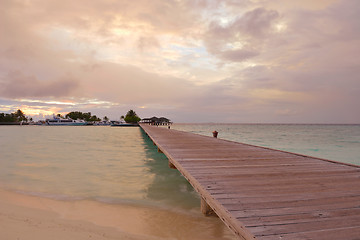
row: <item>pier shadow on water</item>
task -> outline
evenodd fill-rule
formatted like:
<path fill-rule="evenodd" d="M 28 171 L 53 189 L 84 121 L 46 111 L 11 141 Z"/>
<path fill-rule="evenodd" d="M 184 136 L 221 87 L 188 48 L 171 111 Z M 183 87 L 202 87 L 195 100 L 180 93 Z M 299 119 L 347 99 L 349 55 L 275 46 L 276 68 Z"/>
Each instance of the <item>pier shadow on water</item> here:
<path fill-rule="evenodd" d="M 178 170 L 169 168 L 167 158 L 164 154 L 157 151 L 157 146 L 153 144 L 152 140 L 141 130 L 144 142 L 144 148 L 146 156 L 145 165 L 150 173 L 154 174 L 154 179 L 147 189 L 147 198 L 173 208 L 177 206 L 184 209 L 189 209 L 200 208 L 200 198 L 198 194 Z"/>
<path fill-rule="evenodd" d="M 154 175 L 153 181 L 147 186 L 147 198 L 152 201 L 157 202 L 163 207 L 169 208 L 173 211 L 178 211 L 186 214 L 181 214 L 175 217 L 171 216 L 166 218 L 166 224 L 162 223 L 157 225 L 166 226 L 171 226 L 170 232 L 172 237 L 179 239 L 234 239 L 233 233 L 216 217 L 205 217 L 200 210 L 200 196 L 191 185 L 181 174 L 177 169 L 171 169 L 168 165 L 168 159 L 164 154 L 157 151 L 157 146 L 153 144 L 152 140 L 141 130 L 142 135 L 144 142 L 144 151 L 146 155 L 146 159 L 144 165 L 148 167 L 148 171 Z M 149 223 L 154 223 L 152 229 L 156 229 L 157 222 L 153 218 L 149 218 Z"/>

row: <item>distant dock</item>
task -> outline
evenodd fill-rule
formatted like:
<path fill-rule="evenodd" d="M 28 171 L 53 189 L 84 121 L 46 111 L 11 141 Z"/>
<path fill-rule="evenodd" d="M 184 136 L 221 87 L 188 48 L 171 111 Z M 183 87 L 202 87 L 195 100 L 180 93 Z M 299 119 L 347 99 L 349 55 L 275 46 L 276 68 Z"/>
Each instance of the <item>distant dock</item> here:
<path fill-rule="evenodd" d="M 298 240 L 302 239 L 327 240 L 351 240 L 360 239 L 360 166 L 343 163 L 245 144 L 159 127 L 139 124 L 162 153 L 168 157 L 170 167 L 178 169 L 200 195 L 202 199 L 201 208 L 205 214 L 210 214 L 213 210 L 218 216 L 240 239 L 280 240 Z"/>

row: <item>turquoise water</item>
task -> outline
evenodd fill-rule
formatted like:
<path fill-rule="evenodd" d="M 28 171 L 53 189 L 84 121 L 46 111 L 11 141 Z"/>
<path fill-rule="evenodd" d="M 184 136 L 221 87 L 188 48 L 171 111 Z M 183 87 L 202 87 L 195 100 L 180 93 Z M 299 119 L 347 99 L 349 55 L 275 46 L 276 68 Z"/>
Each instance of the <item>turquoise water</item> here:
<path fill-rule="evenodd" d="M 89 126 L 83 127 L 69 126 L 61 127 L 39 126 L 0 126 L 0 144 L 1 154 L 0 183 L 4 188 L 60 199 L 89 199 L 111 203 L 123 203 L 127 202 L 164 207 L 177 206 L 186 210 L 199 208 L 199 196 L 185 179 L 175 170 L 169 169 L 166 157 L 162 154 L 157 152 L 156 148 L 140 128 L 119 128 L 104 126 Z M 316 125 L 254 124 L 173 124 L 171 128 L 211 136 L 214 129 L 219 132 L 219 138 L 279 149 L 332 160 L 360 165 L 360 125 Z"/>
<path fill-rule="evenodd" d="M 165 210 L 188 215 L 197 225 L 196 231 L 200 234 L 196 239 L 234 239 L 233 235 L 218 218 L 210 219 L 202 216 L 200 212 L 200 200 L 198 195 L 187 181 L 175 170 L 169 168 L 167 159 L 164 154 L 158 153 L 157 149 L 140 128 L 128 128 L 101 126 L 0 126 L 0 187 L 7 190 L 65 201 L 91 200 L 113 206 L 130 204 L 141 207 L 150 207 L 156 211 Z M 170 128 L 211 136 L 214 129 L 219 132 L 219 138 L 279 149 L 349 163 L 360 165 L 360 125 L 297 125 L 267 124 L 260 125 L 244 124 L 174 124 Z M 165 239 L 188 239 L 187 230 L 182 228 L 176 229 L 171 228 L 162 235 L 170 236 Z M 164 221 L 176 221 L 173 219 Z"/>
<path fill-rule="evenodd" d="M 1 155 L 0 182 L 3 188 L 19 191 L 25 193 L 65 200 L 88 199 L 111 203 L 124 203 L 128 202 L 163 207 L 178 206 L 183 209 L 199 208 L 199 197 L 188 182 L 177 171 L 169 169 L 167 158 L 162 154 L 157 152 L 156 148 L 153 144 L 144 134 L 140 128 L 119 128 L 96 126 L 81 127 L 71 126 L 0 126 L 0 143 Z"/>
<path fill-rule="evenodd" d="M 203 135 L 212 136 L 212 131 L 218 131 L 218 138 L 255 145 L 278 149 L 336 161 L 353 164 L 360 165 L 360 125 L 332 125 L 310 124 L 173 124 L 171 128 Z"/>

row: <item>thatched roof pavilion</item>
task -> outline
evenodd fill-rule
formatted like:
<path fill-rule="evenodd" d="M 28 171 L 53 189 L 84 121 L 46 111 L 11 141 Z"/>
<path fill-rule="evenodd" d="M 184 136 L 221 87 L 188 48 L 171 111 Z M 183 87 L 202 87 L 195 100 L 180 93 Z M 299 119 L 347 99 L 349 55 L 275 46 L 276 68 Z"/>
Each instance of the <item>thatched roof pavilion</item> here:
<path fill-rule="evenodd" d="M 144 118 L 139 122 L 143 123 L 147 123 L 151 125 L 168 125 L 173 123 L 168 119 L 164 117 L 160 117 L 160 118 L 153 116 L 155 117 L 148 118 Z"/>

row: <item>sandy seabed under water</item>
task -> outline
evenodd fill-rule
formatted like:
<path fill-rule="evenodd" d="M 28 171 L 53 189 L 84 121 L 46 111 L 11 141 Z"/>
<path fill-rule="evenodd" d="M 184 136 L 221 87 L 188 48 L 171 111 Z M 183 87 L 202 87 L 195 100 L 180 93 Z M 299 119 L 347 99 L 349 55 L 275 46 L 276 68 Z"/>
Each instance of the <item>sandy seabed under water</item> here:
<path fill-rule="evenodd" d="M 110 239 L 122 239 L 126 240 L 149 239 L 235 239 L 235 237 L 220 220 L 215 217 L 206 217 L 199 213 L 192 212 L 188 213 L 155 208 L 151 207 L 122 204 L 108 204 L 89 200 L 69 201 L 63 201 L 28 195 L 23 194 L 0 189 L 0 239 L 9 240 L 23 240 L 74 239 L 78 240 L 91 239 L 97 239 L 101 240 Z"/>

